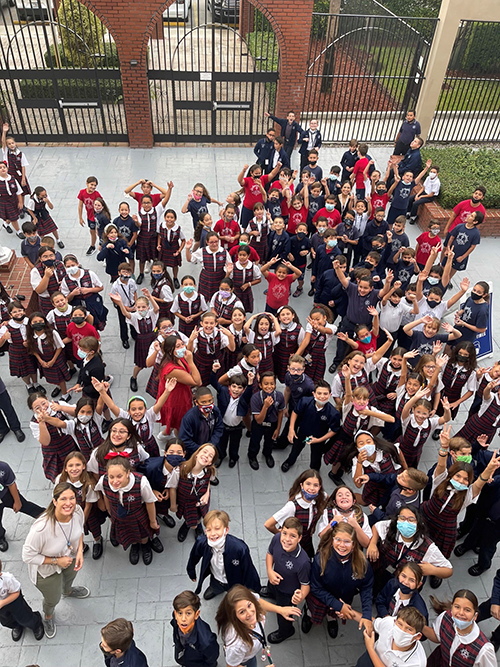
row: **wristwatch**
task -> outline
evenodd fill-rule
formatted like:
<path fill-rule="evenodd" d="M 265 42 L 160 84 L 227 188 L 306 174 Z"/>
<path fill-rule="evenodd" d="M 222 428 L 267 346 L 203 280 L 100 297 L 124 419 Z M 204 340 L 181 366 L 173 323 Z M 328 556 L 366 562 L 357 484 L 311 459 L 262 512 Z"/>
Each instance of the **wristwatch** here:
<path fill-rule="evenodd" d="M 51 561 L 53 565 L 57 565 L 57 559 L 58 561 L 57 557 L 52 557 L 52 561 Z"/>

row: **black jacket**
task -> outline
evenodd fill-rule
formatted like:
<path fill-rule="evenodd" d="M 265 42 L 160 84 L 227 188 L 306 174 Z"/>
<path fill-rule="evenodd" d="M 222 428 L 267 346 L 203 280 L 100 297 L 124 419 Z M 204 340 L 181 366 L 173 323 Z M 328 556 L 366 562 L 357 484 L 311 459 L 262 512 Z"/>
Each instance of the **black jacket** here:
<path fill-rule="evenodd" d="M 105 379 L 106 375 L 104 364 L 100 356 L 97 353 L 87 364 L 83 365 L 79 372 L 78 379 L 78 384 L 82 386 L 82 396 L 89 397 L 97 401 L 99 398 L 99 393 L 94 388 L 90 379 L 94 377 L 101 382 Z"/>
<path fill-rule="evenodd" d="M 308 153 L 308 146 L 310 135 L 310 129 L 304 131 L 299 139 L 300 145 L 299 152 L 302 156 Z M 321 133 L 318 129 L 315 136 L 313 148 L 320 149 L 322 144 L 322 138 Z M 306 141 L 303 140 L 306 139 Z"/>
<path fill-rule="evenodd" d="M 177 663 L 186 667 L 216 667 L 220 650 L 217 641 L 217 636 L 211 629 L 208 623 L 199 618 L 195 621 L 195 625 L 189 638 L 189 642 L 184 645 L 181 641 L 177 622 L 174 616 L 170 622 L 173 628 L 173 635 L 175 660 Z"/>
<path fill-rule="evenodd" d="M 122 657 L 118 659 L 116 664 L 120 667 L 148 667 L 147 659 L 144 653 L 136 646 L 133 639 L 130 648 L 126 651 Z M 111 667 L 111 657 L 106 657 L 105 660 L 106 667 Z"/>

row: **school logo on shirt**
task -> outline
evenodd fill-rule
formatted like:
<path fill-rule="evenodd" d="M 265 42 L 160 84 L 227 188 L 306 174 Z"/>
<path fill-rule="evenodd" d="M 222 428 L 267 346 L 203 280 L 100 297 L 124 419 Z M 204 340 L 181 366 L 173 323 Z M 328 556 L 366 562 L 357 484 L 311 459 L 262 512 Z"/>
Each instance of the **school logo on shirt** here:
<path fill-rule="evenodd" d="M 232 565 L 236 567 L 239 566 L 240 562 L 239 560 L 235 559 L 232 560 Z"/>
<path fill-rule="evenodd" d="M 259 186 L 255 184 L 253 184 L 250 188 L 250 190 L 251 194 L 255 196 L 260 194 L 261 191 L 260 190 Z"/>
<path fill-rule="evenodd" d="M 401 198 L 401 199 L 405 199 L 409 197 L 411 192 L 411 187 L 402 187 L 400 190 L 399 194 Z"/>
<path fill-rule="evenodd" d="M 309 212 L 314 215 L 319 210 L 319 206 L 317 202 L 313 201 L 311 201 L 309 205 Z"/>
<path fill-rule="evenodd" d="M 118 228 L 119 229 L 119 233 L 126 238 L 128 238 L 130 233 L 130 229 L 127 226 L 123 225 Z"/>
<path fill-rule="evenodd" d="M 364 304 L 366 306 L 370 306 L 370 299 L 368 298 L 369 299 L 365 299 Z"/>
<path fill-rule="evenodd" d="M 465 659 L 468 659 L 469 657 L 469 652 L 466 648 L 462 648 L 460 652 L 461 656 Z"/>
<path fill-rule="evenodd" d="M 430 254 L 432 248 L 430 244 L 426 242 L 423 242 L 421 248 L 421 252 L 426 255 Z"/>
<path fill-rule="evenodd" d="M 272 290 L 272 293 L 275 299 L 278 300 L 285 298 L 288 293 L 289 289 L 288 284 L 275 284 Z M 285 281 L 282 282 L 285 283 Z"/>
<path fill-rule="evenodd" d="M 292 221 L 293 221 L 297 224 L 299 224 L 302 220 L 302 216 L 300 213 L 296 213 L 292 215 Z"/>
<path fill-rule="evenodd" d="M 472 315 L 472 311 L 471 307 L 467 306 L 465 306 L 463 310 L 463 315 L 462 313 L 461 319 L 466 322 L 467 322 L 471 319 Z"/>
<path fill-rule="evenodd" d="M 396 240 L 393 240 L 391 245 L 391 249 L 393 253 L 397 251 L 401 247 L 402 243 L 399 239 L 394 239 Z"/>
<path fill-rule="evenodd" d="M 130 496 L 127 496 L 126 500 L 128 501 L 126 502 L 131 502 L 135 501 L 135 496 L 133 495 L 129 495 Z"/>
<path fill-rule="evenodd" d="M 460 232 L 456 237 L 456 241 L 457 245 L 466 245 L 468 242 L 468 236 L 464 232 Z"/>
<path fill-rule="evenodd" d="M 328 420 L 327 419 L 327 416 L 325 415 L 323 415 L 319 418 L 324 421 Z"/>
<path fill-rule="evenodd" d="M 285 565 L 287 569 L 292 570 L 293 568 L 293 562 L 289 560 L 289 561 L 286 562 Z"/>
<path fill-rule="evenodd" d="M 402 269 L 398 274 L 398 280 L 404 283 L 405 282 L 409 281 L 411 277 L 410 271 L 406 269 Z"/>

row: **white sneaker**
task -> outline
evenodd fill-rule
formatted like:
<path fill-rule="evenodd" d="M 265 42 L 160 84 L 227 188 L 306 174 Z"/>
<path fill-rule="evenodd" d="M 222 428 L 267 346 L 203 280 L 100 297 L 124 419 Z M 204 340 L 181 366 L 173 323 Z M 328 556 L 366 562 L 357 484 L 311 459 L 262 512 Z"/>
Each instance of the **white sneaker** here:
<path fill-rule="evenodd" d="M 49 619 L 44 618 L 43 620 L 43 624 L 46 637 L 50 639 L 55 637 L 56 633 L 56 627 L 54 619 L 54 617 L 53 617 Z"/>

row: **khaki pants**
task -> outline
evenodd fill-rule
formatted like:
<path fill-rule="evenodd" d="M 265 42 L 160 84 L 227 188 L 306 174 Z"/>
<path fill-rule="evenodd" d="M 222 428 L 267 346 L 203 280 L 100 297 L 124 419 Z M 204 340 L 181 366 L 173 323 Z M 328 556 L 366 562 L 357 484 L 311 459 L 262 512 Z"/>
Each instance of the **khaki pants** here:
<path fill-rule="evenodd" d="M 68 595 L 71 591 L 73 581 L 78 573 L 74 571 L 75 559 L 71 565 L 60 573 L 56 573 L 46 578 L 42 578 L 38 573 L 36 586 L 43 595 L 43 610 L 46 617 L 52 617 L 55 608 L 59 602 L 63 593 Z"/>

